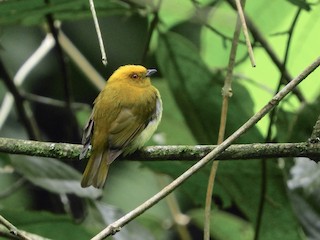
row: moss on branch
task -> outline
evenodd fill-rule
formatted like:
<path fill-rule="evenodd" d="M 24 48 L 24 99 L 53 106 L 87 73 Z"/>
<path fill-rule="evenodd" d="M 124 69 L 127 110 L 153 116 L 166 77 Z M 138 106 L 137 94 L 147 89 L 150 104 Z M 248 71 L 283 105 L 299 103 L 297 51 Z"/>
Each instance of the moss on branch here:
<path fill-rule="evenodd" d="M 265 158 L 288 157 L 307 157 L 311 158 L 320 157 L 320 143 L 315 144 L 304 142 L 300 143 L 283 143 L 275 144 L 271 143 L 263 144 L 242 144 L 232 145 L 221 154 L 217 159 L 224 160 L 257 159 Z M 19 154 L 34 156 L 57 158 L 67 160 L 77 160 L 82 147 L 83 146 L 77 144 L 57 143 L 4 138 L 0 138 L 0 153 Z M 217 146 L 215 145 L 196 145 L 194 146 L 182 145 L 176 146 L 151 146 L 145 147 L 131 155 L 126 157 L 126 159 L 131 160 L 198 160 L 205 156 L 209 152 Z"/>

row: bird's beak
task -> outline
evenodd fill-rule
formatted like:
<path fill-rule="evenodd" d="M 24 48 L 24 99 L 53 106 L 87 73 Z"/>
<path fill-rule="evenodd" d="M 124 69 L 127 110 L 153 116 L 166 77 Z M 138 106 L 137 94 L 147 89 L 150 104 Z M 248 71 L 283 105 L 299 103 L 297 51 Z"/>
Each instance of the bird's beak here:
<path fill-rule="evenodd" d="M 146 77 L 149 77 L 158 71 L 155 69 L 147 69 Z"/>

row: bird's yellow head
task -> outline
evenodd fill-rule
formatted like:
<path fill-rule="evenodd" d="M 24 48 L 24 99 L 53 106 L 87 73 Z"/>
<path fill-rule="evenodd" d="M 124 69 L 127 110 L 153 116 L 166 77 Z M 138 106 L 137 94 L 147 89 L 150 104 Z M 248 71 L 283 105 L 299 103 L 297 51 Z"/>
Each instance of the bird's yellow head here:
<path fill-rule="evenodd" d="M 147 69 L 144 67 L 140 65 L 124 65 L 126 66 L 122 66 L 115 71 L 110 77 L 108 81 L 109 83 L 118 82 L 122 81 L 123 82 L 137 86 L 143 87 L 150 86 L 150 76 L 156 72 L 158 71 L 155 69 Z"/>

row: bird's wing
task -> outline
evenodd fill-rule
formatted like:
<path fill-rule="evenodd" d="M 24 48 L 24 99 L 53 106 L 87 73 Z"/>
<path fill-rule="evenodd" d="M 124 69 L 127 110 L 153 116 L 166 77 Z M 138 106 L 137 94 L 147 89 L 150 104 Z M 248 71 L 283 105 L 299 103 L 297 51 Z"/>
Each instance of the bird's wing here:
<path fill-rule="evenodd" d="M 90 117 L 87 123 L 84 128 L 83 132 L 82 141 L 83 148 L 80 154 L 79 158 L 80 160 L 84 158 L 85 158 L 86 155 L 90 148 L 91 140 L 93 132 L 94 126 L 93 116 L 93 112 L 92 112 Z"/>
<path fill-rule="evenodd" d="M 148 121 L 146 121 L 140 116 L 133 113 L 135 112 L 128 108 L 123 108 L 120 112 L 115 120 L 111 125 L 108 136 L 108 143 L 109 149 L 108 147 L 109 152 L 108 165 L 123 152 L 124 148 L 130 144 L 134 139 L 134 138 L 141 133 L 148 123 Z"/>

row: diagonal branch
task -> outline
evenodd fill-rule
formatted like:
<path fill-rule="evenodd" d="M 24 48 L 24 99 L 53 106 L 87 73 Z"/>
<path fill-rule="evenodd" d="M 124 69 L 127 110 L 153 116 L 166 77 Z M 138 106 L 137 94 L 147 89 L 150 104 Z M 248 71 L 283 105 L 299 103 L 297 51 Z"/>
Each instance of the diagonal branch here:
<path fill-rule="evenodd" d="M 0 214 L 0 224 L 6 227 L 9 231 L 11 235 L 15 236 L 19 239 L 26 240 L 33 240 L 23 232 L 19 230 L 11 223 L 2 216 Z"/>
<path fill-rule="evenodd" d="M 94 240 L 98 240 L 103 239 L 118 232 L 121 228 L 153 206 L 172 192 L 203 167 L 209 162 L 215 159 L 219 154 L 225 150 L 236 140 L 253 126 L 267 114 L 287 95 L 302 81 L 317 68 L 320 64 L 320 57 L 318 57 L 312 64 L 307 67 L 304 71 L 291 81 L 279 92 L 257 113 L 253 116 L 236 131 L 223 142 L 199 161 L 182 174 L 159 192 L 131 211 L 116 221 L 112 223 L 91 239 Z"/>

